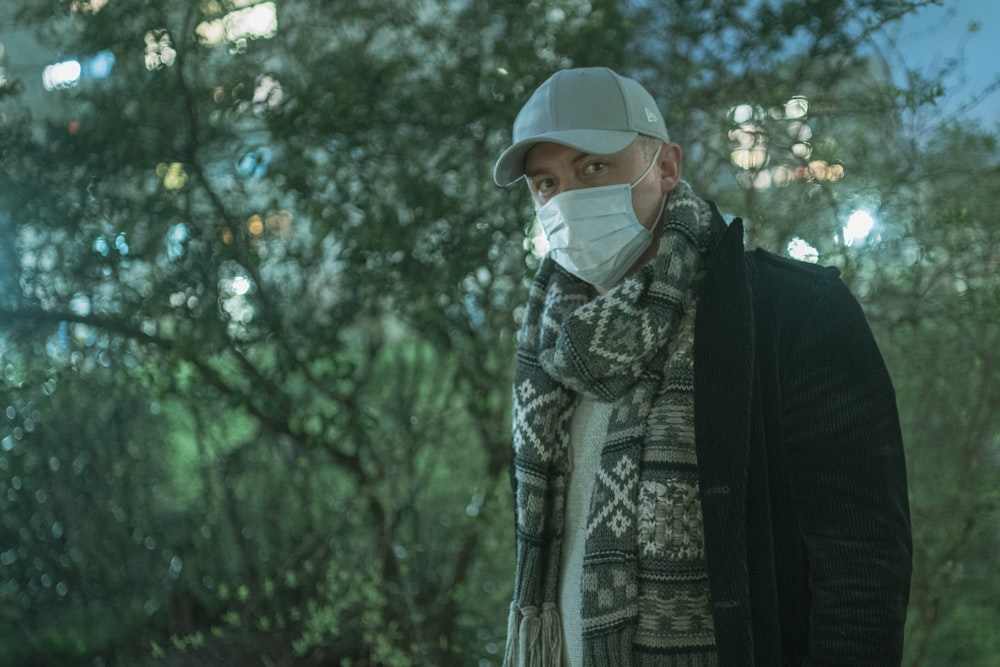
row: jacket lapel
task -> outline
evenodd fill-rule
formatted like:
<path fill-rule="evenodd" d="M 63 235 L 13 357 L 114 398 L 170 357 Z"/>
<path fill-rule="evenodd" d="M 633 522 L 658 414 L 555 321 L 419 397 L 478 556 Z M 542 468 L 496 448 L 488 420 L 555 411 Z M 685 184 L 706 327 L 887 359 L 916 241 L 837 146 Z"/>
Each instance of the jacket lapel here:
<path fill-rule="evenodd" d="M 750 288 L 745 259 L 742 222 L 738 219 L 723 230 L 708 259 L 708 270 L 697 310 L 694 347 L 695 363 L 695 424 L 699 477 L 705 532 L 705 544 L 720 663 L 726 665 L 746 664 L 753 652 L 751 632 L 747 562 L 746 510 L 747 470 L 750 432 L 751 391 L 753 384 L 754 338 Z M 720 215 L 712 206 L 718 224 L 724 225 Z"/>

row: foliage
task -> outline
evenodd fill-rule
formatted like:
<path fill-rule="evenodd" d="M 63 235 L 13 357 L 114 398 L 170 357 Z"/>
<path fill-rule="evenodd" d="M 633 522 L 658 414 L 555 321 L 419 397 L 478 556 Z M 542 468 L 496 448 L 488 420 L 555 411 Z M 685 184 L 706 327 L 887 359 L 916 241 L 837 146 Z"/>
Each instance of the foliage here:
<path fill-rule="evenodd" d="M 390 1 L 359 6 L 282 3 L 280 38 L 205 43 L 204 27 L 236 6 L 119 1 L 68 16 L 65 3 L 25 3 L 21 17 L 80 54 L 110 49 L 117 55 L 113 78 L 62 92 L 74 123 L 37 140 L 27 119 L 5 124 L 4 220 L 13 259 L 3 295 L 6 379 L 3 400 L 9 419 L 3 463 L 11 478 L 5 503 L 4 601 L 13 604 L 0 652 L 14 660 L 182 658 L 234 661 L 256 650 L 286 661 L 400 665 L 495 660 L 503 645 L 512 542 L 506 475 L 509 375 L 515 310 L 525 272 L 522 229 L 509 221 L 510 195 L 490 185 L 482 156 L 499 150 L 511 112 L 499 89 L 526 90 L 569 56 L 556 56 L 555 43 L 574 43 L 572 27 L 481 5 L 450 12 L 439 6 Z M 136 40 L 145 37 L 146 59 L 133 58 Z M 502 66 L 520 78 L 508 84 Z M 579 10 L 567 5 L 568 24 Z"/>
<path fill-rule="evenodd" d="M 605 64 L 641 78 L 662 100 L 694 188 L 746 218 L 752 242 L 784 253 L 791 240 L 810 244 L 821 262 L 838 265 L 866 308 L 896 381 L 909 460 L 917 554 L 907 664 L 982 664 L 995 654 L 996 586 L 990 568 L 1000 504 L 995 490 L 1000 456 L 996 372 L 999 241 L 989 199 L 998 181 L 996 134 L 925 115 L 944 90 L 936 77 L 910 71 L 899 88 L 873 45 L 899 17 L 925 3 L 896 0 L 624 2 L 428 2 L 280 3 L 273 35 L 240 35 L 231 18 L 248 2 L 90 1 L 20 2 L 19 22 L 62 52 L 86 55 L 109 49 L 116 55 L 113 77 L 49 93 L 65 110 L 58 123 L 41 123 L 18 98 L 21 81 L 0 88 L 0 262 L 0 408 L 0 657 L 5 664 L 498 664 L 504 641 L 513 556 L 513 524 L 507 483 L 510 376 L 518 311 L 535 260 L 525 240 L 530 213 L 523 191 L 494 188 L 489 173 L 518 107 L 553 68 Z M 852 245 L 842 229 L 847 216 L 861 207 L 877 215 L 876 232 Z M 906 130 L 917 117 L 932 123 L 923 143 Z"/>

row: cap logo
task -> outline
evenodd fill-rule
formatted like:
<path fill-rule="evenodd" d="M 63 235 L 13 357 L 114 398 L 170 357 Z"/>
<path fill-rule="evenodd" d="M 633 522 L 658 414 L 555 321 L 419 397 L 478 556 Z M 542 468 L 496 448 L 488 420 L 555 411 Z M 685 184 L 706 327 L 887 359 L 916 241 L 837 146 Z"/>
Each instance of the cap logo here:
<path fill-rule="evenodd" d="M 647 107 L 644 108 L 648 122 L 653 123 L 657 122 L 658 118 L 657 114 L 654 111 Z"/>

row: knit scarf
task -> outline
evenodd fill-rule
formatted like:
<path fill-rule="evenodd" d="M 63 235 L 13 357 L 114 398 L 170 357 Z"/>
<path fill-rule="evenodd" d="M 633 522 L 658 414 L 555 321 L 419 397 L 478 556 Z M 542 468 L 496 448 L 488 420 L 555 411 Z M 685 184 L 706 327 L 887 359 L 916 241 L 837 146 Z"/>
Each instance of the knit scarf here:
<path fill-rule="evenodd" d="M 643 482 L 643 453 L 648 437 L 647 421 L 663 379 L 670 338 L 676 334 L 695 289 L 711 234 L 711 209 L 682 180 L 670 194 L 661 224 L 663 228 L 656 256 L 613 289 L 597 297 L 593 287 L 568 273 L 548 257 L 543 260 L 532 284 L 519 336 L 513 393 L 513 445 L 517 536 L 514 596 L 510 612 L 504 667 L 561 667 L 562 639 L 558 606 L 560 562 L 571 420 L 579 393 L 613 404 L 588 519 L 582 614 L 586 665 L 632 666 L 632 650 L 639 623 L 638 571 L 645 552 L 641 544 L 640 487 Z"/>

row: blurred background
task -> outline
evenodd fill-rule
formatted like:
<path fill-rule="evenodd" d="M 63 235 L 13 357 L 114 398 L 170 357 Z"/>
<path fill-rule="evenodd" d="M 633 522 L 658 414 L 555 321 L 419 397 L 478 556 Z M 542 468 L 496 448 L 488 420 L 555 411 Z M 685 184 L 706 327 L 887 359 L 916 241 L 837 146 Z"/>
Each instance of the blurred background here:
<path fill-rule="evenodd" d="M 642 80 L 661 103 L 693 188 L 748 224 L 749 245 L 839 268 L 869 317 L 896 383 L 909 465 L 916 560 L 904 663 L 907 667 L 1000 666 L 1000 484 L 1000 114 L 999 3 L 968 0 L 326 0 L 2 0 L 0 30 L 0 665 L 444 665 L 500 665 L 513 575 L 513 513 L 509 488 L 509 386 L 521 303 L 543 247 L 524 188 L 497 189 L 490 172 L 521 103 L 554 69 L 604 64 Z"/>

